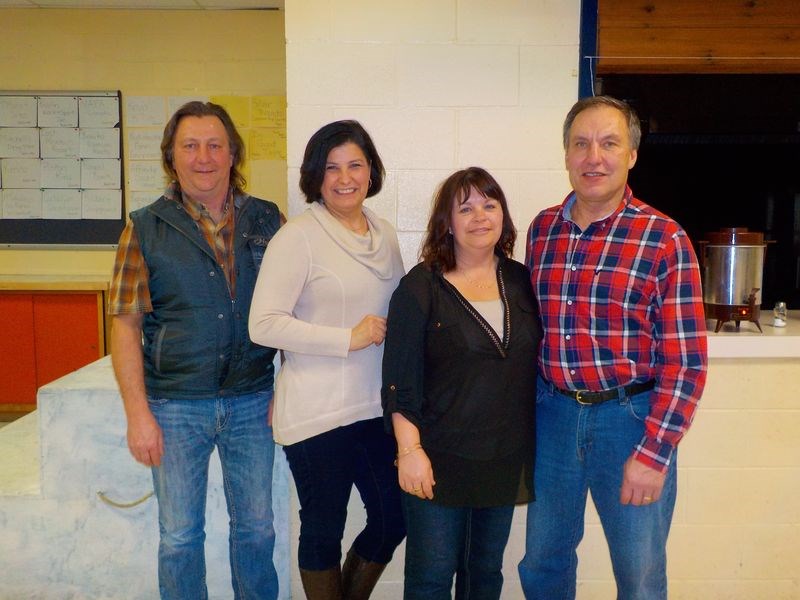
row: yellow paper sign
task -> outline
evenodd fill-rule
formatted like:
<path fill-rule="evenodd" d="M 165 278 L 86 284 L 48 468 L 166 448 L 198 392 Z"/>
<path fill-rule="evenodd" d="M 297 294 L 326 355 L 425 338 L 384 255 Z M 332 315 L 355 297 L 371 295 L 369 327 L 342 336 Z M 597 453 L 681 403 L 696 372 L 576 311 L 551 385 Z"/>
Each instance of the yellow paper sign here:
<path fill-rule="evenodd" d="M 286 100 L 284 96 L 253 96 L 252 99 L 251 109 L 252 127 L 269 127 L 286 129 Z"/>
<path fill-rule="evenodd" d="M 251 160 L 286 160 L 287 155 L 286 134 L 285 129 L 279 128 L 255 128 L 250 131 L 249 140 L 249 156 Z"/>

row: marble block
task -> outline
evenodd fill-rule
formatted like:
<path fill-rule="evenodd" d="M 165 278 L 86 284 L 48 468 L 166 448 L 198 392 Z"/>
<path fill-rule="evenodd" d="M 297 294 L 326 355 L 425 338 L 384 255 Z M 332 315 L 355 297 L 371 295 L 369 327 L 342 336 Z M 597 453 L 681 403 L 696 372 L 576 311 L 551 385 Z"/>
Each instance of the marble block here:
<path fill-rule="evenodd" d="M 37 411 L 0 430 L 0 450 L 21 438 L 29 451 L 41 450 L 37 460 L 20 460 L 17 467 L 0 469 L 0 552 L 4 572 L 0 576 L 0 599 L 149 600 L 158 597 L 157 574 L 158 523 L 156 502 L 153 496 L 130 508 L 113 507 L 102 500 L 100 494 L 120 504 L 132 503 L 153 491 L 150 470 L 134 461 L 127 450 L 125 417 L 108 356 L 39 389 Z M 210 599 L 233 599 L 228 558 L 228 521 L 219 462 L 216 451 L 211 460 L 206 518 L 206 547 L 207 581 Z M 274 562 L 280 578 L 281 598 L 290 598 L 289 471 L 283 450 L 276 448 L 273 488 L 276 540 Z"/>

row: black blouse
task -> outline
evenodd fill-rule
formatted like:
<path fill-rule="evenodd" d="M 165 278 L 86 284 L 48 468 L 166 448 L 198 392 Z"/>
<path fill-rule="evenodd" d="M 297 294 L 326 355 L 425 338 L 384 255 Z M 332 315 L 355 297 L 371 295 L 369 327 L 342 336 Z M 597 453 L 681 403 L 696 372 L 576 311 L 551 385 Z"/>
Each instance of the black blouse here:
<path fill-rule="evenodd" d="M 398 411 L 418 427 L 423 447 L 432 461 L 435 481 L 434 501 L 447 505 L 481 507 L 512 504 L 532 500 L 537 352 L 542 333 L 528 271 L 523 265 L 513 260 L 501 258 L 498 264 L 497 279 L 504 310 L 504 330 L 501 337 L 441 273 L 432 272 L 421 264 L 414 267 L 401 281 L 390 302 L 384 352 L 382 399 L 387 428 L 391 430 L 391 414 Z"/>

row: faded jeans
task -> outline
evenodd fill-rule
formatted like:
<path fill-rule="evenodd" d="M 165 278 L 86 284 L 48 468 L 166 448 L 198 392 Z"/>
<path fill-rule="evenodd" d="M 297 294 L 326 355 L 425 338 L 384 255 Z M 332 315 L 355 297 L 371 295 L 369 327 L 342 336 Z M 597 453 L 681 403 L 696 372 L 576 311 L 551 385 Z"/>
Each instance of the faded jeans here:
<path fill-rule="evenodd" d="M 221 463 L 225 496 L 230 519 L 229 552 L 234 598 L 244 600 L 274 600 L 278 593 L 278 581 L 272 558 L 275 539 L 273 521 L 271 488 L 274 450 L 271 428 L 267 425 L 267 412 L 272 396 L 272 391 L 198 400 L 148 399 L 151 410 L 163 431 L 164 453 L 161 465 L 152 469 L 155 493 L 158 500 L 160 537 L 158 558 L 159 586 L 162 600 L 207 599 L 204 534 L 209 461 L 213 448 L 217 448 Z"/>

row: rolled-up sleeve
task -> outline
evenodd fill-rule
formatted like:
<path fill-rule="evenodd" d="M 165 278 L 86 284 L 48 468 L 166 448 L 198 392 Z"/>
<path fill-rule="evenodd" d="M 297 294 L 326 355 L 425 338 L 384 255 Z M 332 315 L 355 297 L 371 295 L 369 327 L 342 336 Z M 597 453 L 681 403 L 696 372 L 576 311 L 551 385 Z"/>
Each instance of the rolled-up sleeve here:
<path fill-rule="evenodd" d="M 419 427 L 422 417 L 424 369 L 424 357 L 425 335 L 428 317 L 419 299 L 410 289 L 407 277 L 402 280 L 391 298 L 388 315 L 382 370 L 382 404 L 387 432 L 392 432 L 392 414 L 398 412 Z"/>

